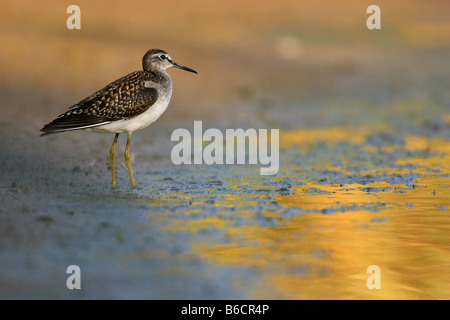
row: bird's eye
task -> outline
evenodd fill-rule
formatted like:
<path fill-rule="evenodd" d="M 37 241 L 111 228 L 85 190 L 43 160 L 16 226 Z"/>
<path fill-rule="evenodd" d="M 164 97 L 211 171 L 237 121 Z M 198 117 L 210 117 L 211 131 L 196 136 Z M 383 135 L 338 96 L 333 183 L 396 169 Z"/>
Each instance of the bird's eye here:
<path fill-rule="evenodd" d="M 160 58 L 162 60 L 164 60 L 168 57 L 165 55 L 161 55 Z"/>

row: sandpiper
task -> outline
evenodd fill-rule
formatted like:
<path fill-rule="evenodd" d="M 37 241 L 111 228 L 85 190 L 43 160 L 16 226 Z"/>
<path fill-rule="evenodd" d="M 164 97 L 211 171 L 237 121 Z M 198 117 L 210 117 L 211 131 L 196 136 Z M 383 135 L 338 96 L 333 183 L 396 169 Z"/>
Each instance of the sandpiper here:
<path fill-rule="evenodd" d="M 75 130 L 86 130 L 107 133 L 116 133 L 110 151 L 112 181 L 111 187 L 116 188 L 115 167 L 115 148 L 120 133 L 127 133 L 127 140 L 125 152 L 125 156 L 131 183 L 131 189 L 136 188 L 130 160 L 130 142 L 132 133 L 137 130 L 143 129 L 158 119 L 168 106 L 172 93 L 172 81 L 165 69 L 172 67 L 176 67 L 190 72 L 197 73 L 196 71 L 173 61 L 166 51 L 158 49 L 150 49 L 143 57 L 143 70 L 131 73 L 117 80 L 70 107 L 68 111 L 60 115 L 54 120 L 43 127 L 41 136 Z"/>

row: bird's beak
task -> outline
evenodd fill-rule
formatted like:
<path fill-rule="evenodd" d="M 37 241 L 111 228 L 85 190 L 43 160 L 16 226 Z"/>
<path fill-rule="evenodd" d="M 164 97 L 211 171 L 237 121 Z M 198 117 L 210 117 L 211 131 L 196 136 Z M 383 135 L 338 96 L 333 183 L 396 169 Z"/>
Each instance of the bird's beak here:
<path fill-rule="evenodd" d="M 173 66 L 174 67 L 182 69 L 186 71 L 193 72 L 191 73 L 199 74 L 194 70 L 192 69 L 175 62 L 175 61 L 170 60 L 170 62 Z"/>

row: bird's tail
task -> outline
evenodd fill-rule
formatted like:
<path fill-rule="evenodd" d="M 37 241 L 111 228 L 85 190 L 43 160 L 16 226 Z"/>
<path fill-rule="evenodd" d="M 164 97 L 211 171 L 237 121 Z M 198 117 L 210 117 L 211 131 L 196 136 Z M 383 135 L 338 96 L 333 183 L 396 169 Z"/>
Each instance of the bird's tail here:
<path fill-rule="evenodd" d="M 70 116 L 61 116 L 57 118 L 51 122 L 45 125 L 40 131 L 43 132 L 41 136 L 56 134 L 68 131 L 81 130 L 106 124 L 112 122 L 102 118 L 95 118 L 91 116 L 87 115 L 72 115 Z"/>

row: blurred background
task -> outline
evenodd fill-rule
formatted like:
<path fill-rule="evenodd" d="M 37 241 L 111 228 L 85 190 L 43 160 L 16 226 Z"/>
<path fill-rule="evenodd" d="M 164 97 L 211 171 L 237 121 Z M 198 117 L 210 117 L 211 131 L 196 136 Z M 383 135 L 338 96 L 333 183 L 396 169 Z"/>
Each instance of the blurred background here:
<path fill-rule="evenodd" d="M 0 176 L 0 297 L 5 298 L 281 298 L 296 299 L 449 298 L 448 269 L 450 265 L 447 214 L 450 206 L 448 152 L 450 113 L 449 68 L 450 46 L 450 2 L 446 0 L 427 2 L 417 0 L 275 1 L 264 0 L 190 1 L 17 1 L 0 3 L 0 162 L 2 169 Z M 119 191 L 109 191 L 108 155 L 112 136 L 77 132 L 38 139 L 39 129 L 73 104 L 120 77 L 141 68 L 142 57 L 149 48 L 165 49 L 175 61 L 199 71 L 197 75 L 174 69 L 168 70 L 175 85 L 170 107 L 154 125 L 133 135 L 132 149 L 137 183 L 142 186 L 136 193 L 128 192 L 126 169 L 119 168 Z M 203 128 L 280 128 L 281 166 L 279 175 L 265 180 L 240 167 L 172 166 L 170 132 L 180 127 L 192 130 L 194 120 L 203 120 Z M 65 266 L 78 262 L 88 284 L 78 293 L 65 289 Z M 378 293 L 365 287 L 365 267 L 378 263 L 387 279 Z M 367 7 L 373 3 L 381 7 L 381 31 L 366 28 Z M 66 8 L 73 3 L 81 8 L 81 30 L 68 30 Z"/>
<path fill-rule="evenodd" d="M 382 30 L 369 30 L 366 26 L 368 1 L 346 1 L 344 5 L 325 0 L 312 3 L 305 1 L 283 1 L 279 4 L 268 1 L 229 1 L 220 4 L 209 1 L 168 1 L 162 2 L 123 1 L 77 2 L 82 14 L 81 30 L 68 30 L 66 26 L 68 1 L 31 3 L 18 2 L 2 4 L 1 21 L 1 38 L 3 43 L 0 53 L 2 90 L 3 122 L 12 122 L 15 117 L 27 117 L 28 128 L 35 130 L 77 101 L 125 74 L 140 69 L 142 56 L 150 48 L 161 48 L 169 52 L 174 59 L 199 71 L 199 77 L 174 70 L 170 71 L 175 84 L 172 106 L 160 120 L 162 127 L 173 121 L 180 124 L 191 123 L 195 119 L 209 120 L 227 126 L 254 126 L 261 123 L 282 126 L 319 125 L 338 115 L 340 122 L 357 121 L 360 114 L 376 108 L 371 116 L 376 116 L 389 102 L 421 99 L 437 105 L 448 102 L 448 77 L 446 66 L 450 33 L 448 14 L 449 4 L 445 1 L 437 1 L 431 6 L 419 1 L 381 1 L 377 3 L 382 11 Z M 334 104 L 333 108 L 317 106 L 321 104 Z M 336 114 L 329 115 L 329 109 L 337 109 Z M 354 106 L 362 102 L 371 107 Z"/>

